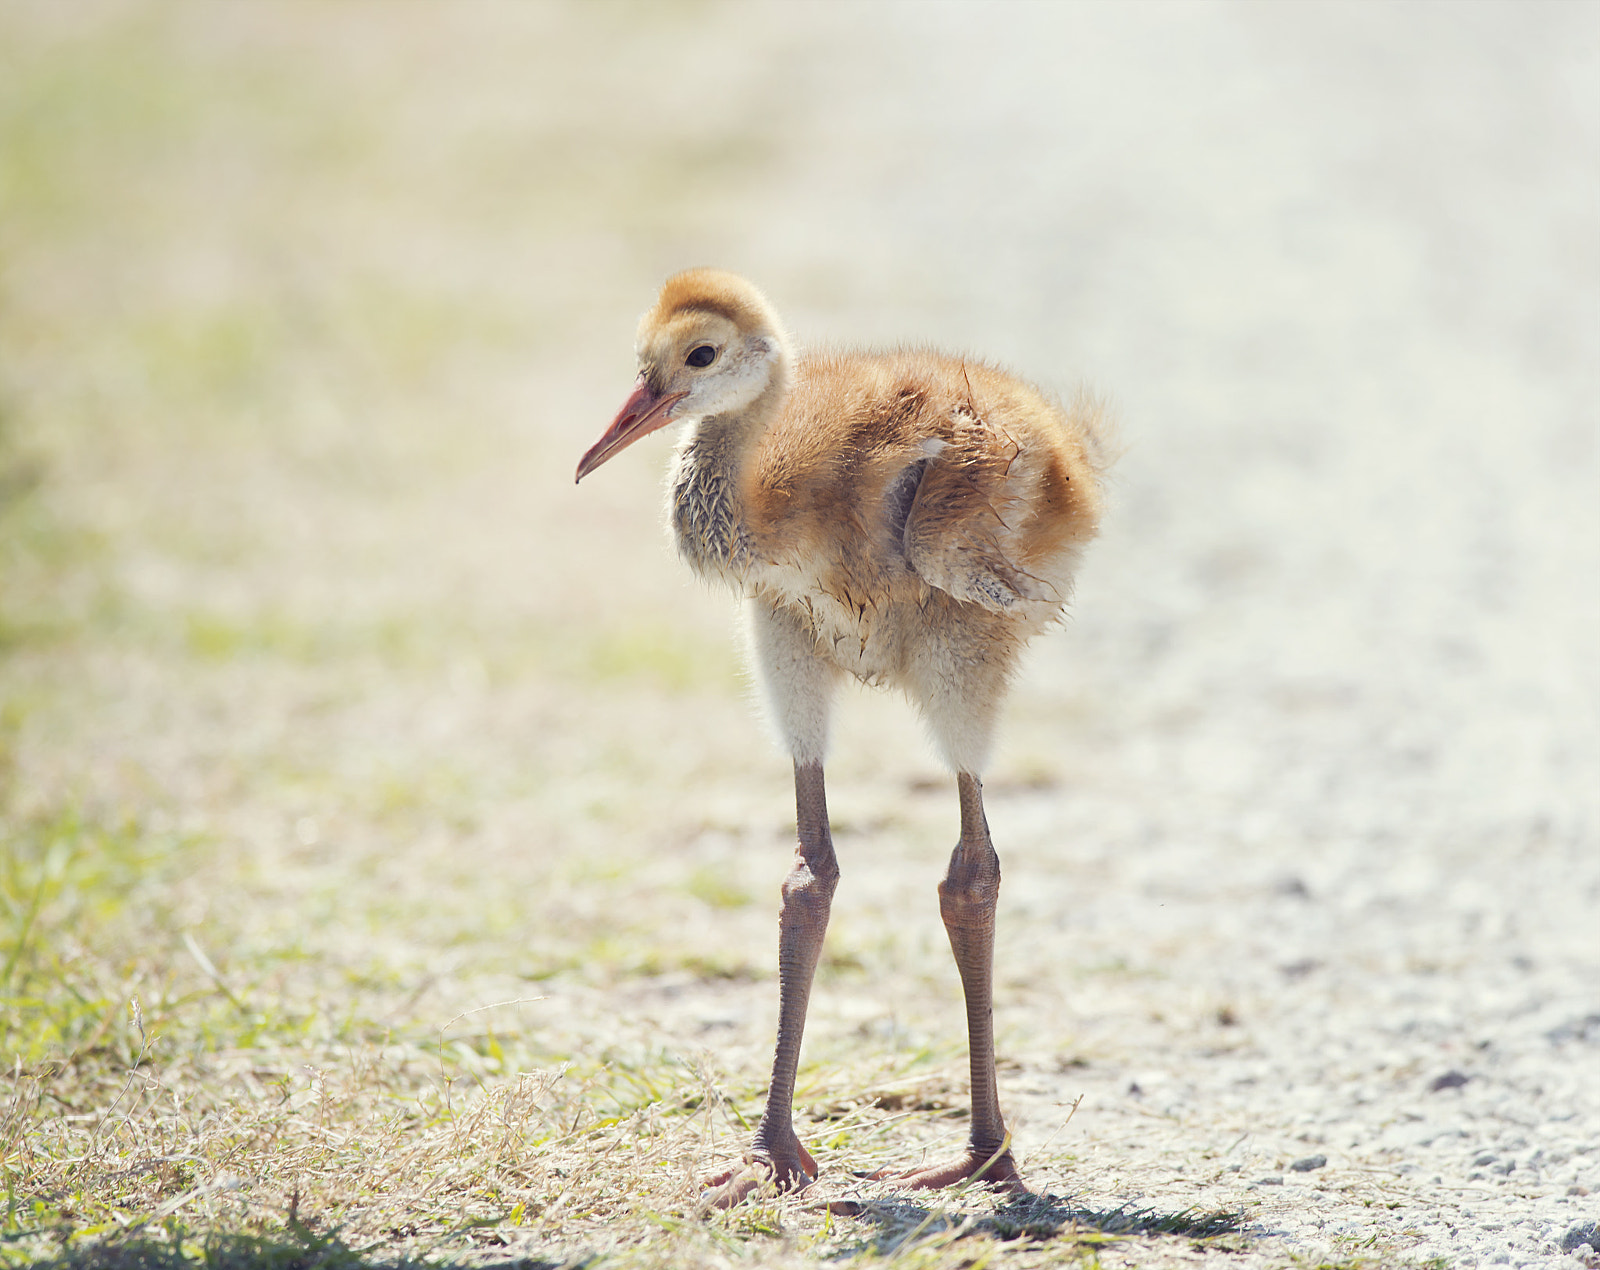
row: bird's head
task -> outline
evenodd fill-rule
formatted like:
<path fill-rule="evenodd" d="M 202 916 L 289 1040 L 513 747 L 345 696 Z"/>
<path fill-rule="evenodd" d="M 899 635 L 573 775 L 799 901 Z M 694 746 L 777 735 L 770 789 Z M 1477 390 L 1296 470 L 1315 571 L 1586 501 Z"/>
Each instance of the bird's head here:
<path fill-rule="evenodd" d="M 632 393 L 606 431 L 580 460 L 575 478 L 579 480 L 636 440 L 670 423 L 746 412 L 766 395 L 785 391 L 791 362 L 787 340 L 775 312 L 758 289 L 737 275 L 714 269 L 697 269 L 675 275 L 666 282 L 654 306 L 642 317 L 636 342 L 640 371 Z"/>

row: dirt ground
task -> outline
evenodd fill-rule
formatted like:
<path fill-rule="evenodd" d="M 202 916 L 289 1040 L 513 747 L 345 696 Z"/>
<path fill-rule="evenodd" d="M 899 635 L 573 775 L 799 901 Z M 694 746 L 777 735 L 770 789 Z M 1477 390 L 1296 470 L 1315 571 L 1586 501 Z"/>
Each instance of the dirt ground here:
<path fill-rule="evenodd" d="M 351 1264 L 1117 1266 L 1592 1265 L 1600 1206 L 1600 484 L 1600 6 L 1576 4 L 81 4 L 0 8 L 0 1034 L 5 1264 Z M 1110 402 L 1122 435 L 1109 515 L 1064 628 L 1040 640 L 1014 695 L 986 794 L 1003 867 L 996 1002 L 1002 1098 L 1037 1202 L 897 1195 L 851 1172 L 923 1159 L 964 1139 L 965 1056 L 959 993 L 933 894 L 956 829 L 955 792 L 901 701 L 860 691 L 845 700 L 828 773 L 843 878 L 807 1035 L 799 1121 L 824 1170 L 814 1193 L 697 1215 L 697 1178 L 738 1153 L 763 1092 L 775 1015 L 775 904 L 794 826 L 789 767 L 752 711 L 729 600 L 690 581 L 660 529 L 663 437 L 573 487 L 571 470 L 629 390 L 634 322 L 667 272 L 715 263 L 756 279 L 803 343 L 926 343 L 991 356 L 1065 396 L 1084 384 Z M 858 1198 L 858 1217 L 822 1213 L 816 1198 Z"/>

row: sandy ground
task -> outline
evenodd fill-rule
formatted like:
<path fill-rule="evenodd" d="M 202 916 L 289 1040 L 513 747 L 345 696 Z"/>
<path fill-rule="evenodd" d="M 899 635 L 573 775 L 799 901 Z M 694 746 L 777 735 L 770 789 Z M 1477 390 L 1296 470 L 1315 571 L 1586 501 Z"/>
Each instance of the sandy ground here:
<path fill-rule="evenodd" d="M 1068 627 L 1040 641 L 1011 706 L 988 805 L 1003 864 L 997 1010 L 1002 1096 L 1036 1185 L 1093 1206 L 1248 1208 L 1250 1241 L 1228 1264 L 1447 1258 L 1450 1266 L 1557 1264 L 1566 1232 L 1600 1217 L 1600 586 L 1595 439 L 1600 346 L 1600 8 L 1480 5 L 760 5 L 456 7 L 375 31 L 361 9 L 159 28 L 185 64 L 235 66 L 266 48 L 276 87 L 243 80 L 213 133 L 120 183 L 129 210 L 65 254 L 16 256 L 11 286 L 47 317 L 104 288 L 107 330 L 68 374 L 46 337 L 14 356 L 29 401 L 125 392 L 140 426 L 54 440 L 62 503 L 101 534 L 130 612 L 205 612 L 224 643 L 265 625 L 379 633 L 394 614 L 425 614 L 406 673 L 365 654 L 193 667 L 145 646 L 12 665 L 53 685 L 16 750 L 27 779 L 156 804 L 247 858 L 253 897 L 197 895 L 194 921 L 225 911 L 256 940 L 333 944 L 357 878 L 389 897 L 359 939 L 396 976 L 395 999 L 441 1016 L 538 990 L 537 1026 L 557 1049 L 616 1029 L 759 1081 L 773 1024 L 772 910 L 789 824 L 787 761 L 761 742 L 736 679 L 730 604 L 684 579 L 657 525 L 663 445 L 641 445 L 574 491 L 570 470 L 628 390 L 633 320 L 672 268 L 714 262 L 756 278 L 804 342 L 924 342 L 991 355 L 1064 394 L 1085 382 L 1111 401 L 1125 443 L 1104 538 L 1090 552 Z M 960 1016 L 932 891 L 955 828 L 954 797 L 900 703 L 863 695 L 846 702 L 829 771 L 844 876 L 808 1044 L 834 1062 L 931 1046 L 960 1086 Z M 127 378 L 112 328 L 154 292 L 190 304 L 249 297 L 289 328 L 295 374 L 219 434 L 168 428 L 159 377 Z M 669 965 L 595 980 L 547 966 L 652 902 Z M 301 77 L 307 116 L 269 125 L 264 100 Z M 249 906 L 270 895 L 322 897 L 291 912 Z M 553 869 L 580 885 L 533 895 Z M 1155 1264 L 1130 1244 L 1104 1263 Z M 242 117 L 259 149 L 229 145 Z"/>

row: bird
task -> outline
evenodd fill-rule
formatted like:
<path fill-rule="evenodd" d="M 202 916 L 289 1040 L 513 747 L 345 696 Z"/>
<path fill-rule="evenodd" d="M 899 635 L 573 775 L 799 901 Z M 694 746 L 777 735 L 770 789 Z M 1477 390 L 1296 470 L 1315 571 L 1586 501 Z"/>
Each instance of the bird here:
<path fill-rule="evenodd" d="M 831 699 L 847 679 L 899 689 L 919 712 L 938 751 L 955 776 L 961 830 L 937 896 L 963 989 L 969 1046 L 971 1112 L 966 1150 L 948 1163 L 876 1175 L 913 1190 L 976 1181 L 1003 1191 L 1026 1192 L 998 1100 L 992 1018 L 993 947 L 1000 868 L 984 811 L 981 782 L 1003 697 L 1027 641 L 1062 618 L 1082 552 L 1101 522 L 1106 460 L 1101 406 L 1085 395 L 1067 407 L 995 365 L 918 346 L 862 351 L 797 351 L 773 306 L 756 286 L 732 272 L 702 267 L 670 276 L 637 328 L 638 377 L 619 413 L 576 466 L 578 482 L 626 448 L 671 423 L 681 427 L 667 479 L 667 519 L 678 553 L 694 573 L 741 596 L 750 655 L 774 728 L 792 756 L 796 799 L 796 857 L 780 891 L 777 1039 L 765 1108 L 743 1163 L 706 1180 L 705 1203 L 728 1208 L 762 1187 L 800 1191 L 815 1181 L 819 1168 L 793 1127 L 793 1096 L 808 1002 L 840 873 L 828 821 L 824 777 Z"/>

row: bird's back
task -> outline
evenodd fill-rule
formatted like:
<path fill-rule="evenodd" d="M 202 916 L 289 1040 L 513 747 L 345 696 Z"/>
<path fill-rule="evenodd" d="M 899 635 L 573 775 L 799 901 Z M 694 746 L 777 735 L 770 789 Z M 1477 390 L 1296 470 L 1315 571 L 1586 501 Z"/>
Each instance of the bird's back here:
<path fill-rule="evenodd" d="M 739 517 L 749 554 L 746 585 L 773 600 L 806 611 L 822 643 L 844 668 L 865 678 L 892 677 L 909 640 L 980 627 L 988 640 L 1016 646 L 1057 616 L 1068 596 L 1077 553 L 1096 531 L 1100 507 L 1095 410 L 1087 406 L 1063 411 L 1034 388 L 991 366 L 917 349 L 886 353 L 813 355 L 800 359 L 787 401 L 763 433 L 739 480 Z"/>

